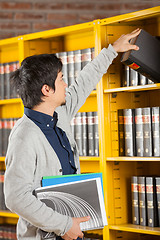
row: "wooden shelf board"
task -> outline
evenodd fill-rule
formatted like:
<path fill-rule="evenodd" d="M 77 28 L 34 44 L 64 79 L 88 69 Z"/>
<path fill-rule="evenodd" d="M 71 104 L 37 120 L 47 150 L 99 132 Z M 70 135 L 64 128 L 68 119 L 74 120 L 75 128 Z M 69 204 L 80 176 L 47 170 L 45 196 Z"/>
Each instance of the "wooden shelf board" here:
<path fill-rule="evenodd" d="M 160 236 L 160 227 L 154 227 L 154 228 L 146 226 L 145 227 L 138 225 L 128 224 L 124 224 L 122 225 L 110 225 L 109 228 L 111 230 L 125 231 L 129 232 L 140 233 L 153 235 L 157 235 Z"/>
<path fill-rule="evenodd" d="M 160 89 L 160 83 L 155 84 L 146 85 L 134 86 L 124 87 L 109 89 L 104 89 L 104 93 L 109 93 L 124 92 L 131 92 L 142 91 L 155 90 Z"/>
<path fill-rule="evenodd" d="M 1 209 L 0 213 L 0 217 L 8 217 L 6 218 L 10 217 L 8 218 L 14 218 L 18 219 L 20 217 L 16 214 L 11 212 L 6 211 L 2 211 Z"/>
<path fill-rule="evenodd" d="M 125 157 L 107 157 L 106 160 L 109 161 L 160 161 L 160 157 L 127 157 L 123 156 Z"/>
<path fill-rule="evenodd" d="M 0 162 L 5 162 L 5 157 L 0 157 Z"/>
<path fill-rule="evenodd" d="M 21 105 L 22 101 L 20 98 L 17 98 L 13 99 L 8 99 L 0 100 L 0 105 L 12 104 L 19 103 L 20 103 Z"/>
<path fill-rule="evenodd" d="M 90 162 L 95 161 L 100 161 L 100 157 L 88 156 L 81 156 L 79 157 L 80 161 L 92 161 Z"/>

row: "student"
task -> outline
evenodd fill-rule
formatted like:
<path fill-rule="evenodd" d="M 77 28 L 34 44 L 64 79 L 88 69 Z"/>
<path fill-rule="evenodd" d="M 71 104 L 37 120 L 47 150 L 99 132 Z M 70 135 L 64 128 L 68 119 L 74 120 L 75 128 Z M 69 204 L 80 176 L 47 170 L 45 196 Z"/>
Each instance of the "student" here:
<path fill-rule="evenodd" d="M 62 71 L 62 62 L 53 54 L 46 54 L 30 56 L 23 60 L 20 69 L 16 70 L 12 76 L 12 80 L 23 102 L 25 108 L 23 117 L 18 120 L 11 132 L 6 157 L 6 168 L 4 184 L 4 189 L 6 205 L 9 209 L 19 215 L 19 220 L 17 226 L 17 238 L 25 240 L 30 239 L 43 239 L 42 236 L 43 231 L 52 232 L 66 240 L 70 240 L 84 237 L 80 227 L 80 222 L 89 221 L 89 215 L 82 218 L 73 218 L 59 214 L 47 206 L 35 197 L 33 193 L 35 189 L 41 186 L 41 181 L 43 176 L 80 173 L 80 167 L 77 147 L 71 132 L 70 122 L 102 77 L 107 71 L 113 60 L 118 54 L 116 53 L 127 51 L 131 49 L 138 50 L 138 47 L 129 43 L 129 40 L 139 34 L 141 30 L 137 29 L 130 34 L 124 35 L 107 48 L 104 48 L 96 58 L 85 66 L 74 83 L 68 89 L 63 80 Z"/>

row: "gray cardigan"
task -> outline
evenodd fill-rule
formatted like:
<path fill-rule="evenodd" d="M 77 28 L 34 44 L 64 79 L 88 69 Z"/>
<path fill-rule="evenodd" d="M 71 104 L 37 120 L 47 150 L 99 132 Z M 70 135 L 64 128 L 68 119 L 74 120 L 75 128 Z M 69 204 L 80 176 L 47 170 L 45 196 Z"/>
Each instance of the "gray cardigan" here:
<path fill-rule="evenodd" d="M 42 132 L 37 125 L 24 115 L 15 125 L 10 134 L 8 148 L 6 156 L 6 167 L 4 185 L 5 200 L 8 208 L 20 216 L 17 227 L 17 237 L 24 240 L 31 239 L 42 239 L 39 229 L 50 232 L 54 232 L 58 235 L 62 236 L 72 227 L 72 218 L 67 216 L 62 215 L 54 211 L 36 198 L 33 194 L 33 190 L 41 186 L 41 181 L 43 176 L 56 175 L 61 175 L 61 167 L 60 162 L 55 152 Z M 105 47 L 98 56 L 82 70 L 74 84 L 67 89 L 66 98 L 66 104 L 56 109 L 58 116 L 58 121 L 57 126 L 63 129 L 66 133 L 71 145 L 74 154 L 75 163 L 79 174 L 80 172 L 79 156 L 77 146 L 71 132 L 70 121 L 84 103 L 86 99 L 107 70 L 109 66 L 117 55 L 112 46 L 110 44 L 107 50 Z"/>

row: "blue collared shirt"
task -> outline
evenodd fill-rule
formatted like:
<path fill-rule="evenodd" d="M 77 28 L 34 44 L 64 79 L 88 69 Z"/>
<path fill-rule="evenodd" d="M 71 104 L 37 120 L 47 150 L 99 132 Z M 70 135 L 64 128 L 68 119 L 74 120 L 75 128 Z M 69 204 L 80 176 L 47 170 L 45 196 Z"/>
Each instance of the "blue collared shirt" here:
<path fill-rule="evenodd" d="M 41 130 L 42 131 L 52 147 L 56 153 L 60 161 L 62 167 L 62 171 L 61 169 L 63 175 L 71 174 L 75 174 L 76 172 L 75 164 L 74 159 L 73 152 L 72 152 L 70 144 L 65 132 L 60 128 L 56 126 L 58 120 L 58 116 L 56 112 L 54 112 L 53 117 L 49 115 L 36 111 L 32 110 L 28 108 L 24 108 L 24 112 L 26 116 L 32 120 Z"/>

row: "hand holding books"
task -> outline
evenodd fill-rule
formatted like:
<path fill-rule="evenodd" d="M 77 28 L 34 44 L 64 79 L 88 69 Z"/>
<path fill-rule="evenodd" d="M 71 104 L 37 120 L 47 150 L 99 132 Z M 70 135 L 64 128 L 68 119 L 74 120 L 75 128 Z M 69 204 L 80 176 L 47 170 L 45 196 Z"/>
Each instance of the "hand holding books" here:
<path fill-rule="evenodd" d="M 88 216 L 84 217 L 74 218 L 72 218 L 72 227 L 61 237 L 65 240 L 68 240 L 77 239 L 78 237 L 83 238 L 83 234 L 84 235 L 80 228 L 80 224 L 81 222 L 85 222 L 89 220 L 91 218 Z"/>
<path fill-rule="evenodd" d="M 137 29 L 128 34 L 124 35 L 124 34 L 118 39 L 113 43 L 113 48 L 114 48 L 116 52 L 124 52 L 130 50 L 139 50 L 139 47 L 135 45 L 132 45 L 129 41 L 133 38 L 139 35 L 141 31 L 141 29 L 137 28 Z"/>

